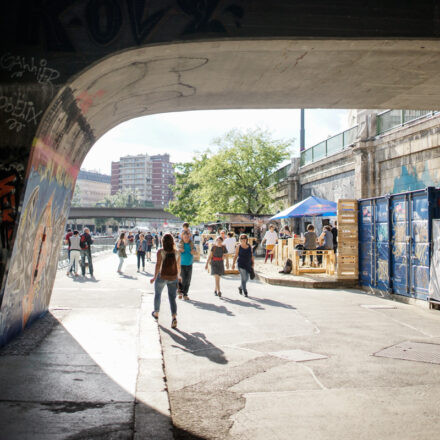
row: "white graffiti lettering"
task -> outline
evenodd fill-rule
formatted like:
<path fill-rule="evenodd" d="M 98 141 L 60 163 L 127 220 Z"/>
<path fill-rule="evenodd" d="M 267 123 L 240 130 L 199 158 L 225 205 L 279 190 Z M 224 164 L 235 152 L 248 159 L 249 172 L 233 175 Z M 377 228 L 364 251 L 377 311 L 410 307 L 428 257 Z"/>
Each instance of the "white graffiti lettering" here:
<path fill-rule="evenodd" d="M 60 72 L 47 66 L 47 59 L 40 59 L 38 63 L 34 57 L 28 57 L 13 55 L 9 53 L 5 53 L 0 58 L 0 69 L 11 72 L 11 78 L 22 78 L 25 73 L 29 73 L 35 76 L 39 84 L 48 84 L 52 86 L 54 81 L 60 77 Z"/>
<path fill-rule="evenodd" d="M 0 111 L 11 116 L 5 122 L 10 130 L 15 130 L 18 132 L 22 130 L 28 123 L 32 123 L 36 126 L 38 123 L 38 117 L 42 114 L 43 110 L 37 111 L 33 102 L 34 101 L 26 100 L 19 96 L 17 97 L 6 96 L 0 95 Z"/>

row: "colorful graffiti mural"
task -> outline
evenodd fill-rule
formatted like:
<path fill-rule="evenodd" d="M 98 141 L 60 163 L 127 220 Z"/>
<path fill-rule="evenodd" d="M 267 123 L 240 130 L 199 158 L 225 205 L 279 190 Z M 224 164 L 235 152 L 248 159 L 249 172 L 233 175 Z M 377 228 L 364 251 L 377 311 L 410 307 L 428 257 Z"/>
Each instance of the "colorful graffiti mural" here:
<path fill-rule="evenodd" d="M 22 330 L 29 323 L 47 310 L 48 305 L 57 267 L 58 256 L 62 243 L 59 237 L 61 237 L 67 220 L 69 205 L 79 168 L 71 164 L 66 157 L 59 155 L 47 144 L 40 139 L 36 139 L 33 145 L 30 168 L 27 174 L 27 186 L 23 202 L 22 213 L 18 226 L 14 247 L 4 288 L 4 294 L 0 314 L 0 345 Z"/>
<path fill-rule="evenodd" d="M 24 164 L 13 161 L 8 163 L 1 163 L 0 180 L 0 283 L 7 268 L 7 263 L 13 248 L 14 228 L 19 209 L 18 208 L 20 195 L 24 177 Z M 2 290 L 0 290 L 0 306 L 2 298 Z"/>
<path fill-rule="evenodd" d="M 436 173 L 430 172 L 426 162 L 424 164 L 414 165 L 402 165 L 399 177 L 394 178 L 394 185 L 391 193 L 397 193 L 422 189 L 431 186 L 438 186 L 440 183 L 440 173 L 438 170 Z M 420 169 L 420 165 L 422 165 L 423 169 Z"/>

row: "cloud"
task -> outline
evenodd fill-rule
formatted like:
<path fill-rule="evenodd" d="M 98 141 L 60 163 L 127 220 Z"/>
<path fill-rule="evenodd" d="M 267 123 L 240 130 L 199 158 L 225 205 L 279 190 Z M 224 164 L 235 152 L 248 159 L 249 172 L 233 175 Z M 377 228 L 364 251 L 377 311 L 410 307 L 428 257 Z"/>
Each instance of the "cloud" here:
<path fill-rule="evenodd" d="M 88 169 L 92 169 L 109 174 L 111 169 L 111 161 L 117 161 L 121 156 L 137 154 L 158 154 L 169 153 L 172 162 L 190 161 L 195 151 L 203 151 L 211 145 L 214 138 L 221 136 L 233 128 L 248 129 L 259 127 L 269 130 L 274 138 L 280 140 L 295 139 L 294 146 L 294 154 L 299 155 L 300 109 L 281 110 L 276 108 L 266 110 L 236 110 L 198 111 L 167 113 L 132 119 L 117 126 L 108 132 L 97 141 L 87 156 L 82 167 Z M 306 147 L 311 146 L 345 129 L 348 110 L 330 110 L 314 109 L 305 111 L 306 133 Z"/>

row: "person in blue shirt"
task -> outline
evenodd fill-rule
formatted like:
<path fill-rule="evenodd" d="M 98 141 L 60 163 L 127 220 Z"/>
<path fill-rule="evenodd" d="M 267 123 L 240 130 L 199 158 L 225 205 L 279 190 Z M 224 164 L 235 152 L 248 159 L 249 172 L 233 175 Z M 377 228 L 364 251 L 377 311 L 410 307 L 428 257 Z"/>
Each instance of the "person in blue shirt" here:
<path fill-rule="evenodd" d="M 189 231 L 184 230 L 181 234 L 181 238 L 178 249 L 181 254 L 181 276 L 182 280 L 179 284 L 179 299 L 182 299 L 182 294 L 184 300 L 189 300 L 188 292 L 190 285 L 192 274 L 193 255 L 197 254 L 196 253 L 196 249 L 193 242 Z"/>

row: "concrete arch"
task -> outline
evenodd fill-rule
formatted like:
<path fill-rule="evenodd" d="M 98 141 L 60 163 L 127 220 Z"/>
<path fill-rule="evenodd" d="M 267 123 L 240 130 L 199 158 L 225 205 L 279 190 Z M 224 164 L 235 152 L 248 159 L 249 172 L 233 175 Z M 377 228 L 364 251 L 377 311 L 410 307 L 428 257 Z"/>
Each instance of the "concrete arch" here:
<path fill-rule="evenodd" d="M 5 279 L 0 314 L 0 346 L 47 309 L 54 281 L 61 240 L 78 171 L 87 153 L 99 137 L 117 124 L 135 117 L 164 112 L 204 109 L 251 108 L 436 108 L 440 99 L 440 83 L 437 76 L 440 71 L 440 43 L 436 40 L 338 40 L 246 39 L 190 42 L 145 46 L 116 53 L 92 65 L 65 83 L 45 111 L 35 135 L 26 174 L 26 185 L 13 249 Z"/>

